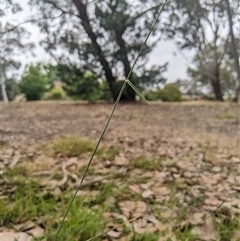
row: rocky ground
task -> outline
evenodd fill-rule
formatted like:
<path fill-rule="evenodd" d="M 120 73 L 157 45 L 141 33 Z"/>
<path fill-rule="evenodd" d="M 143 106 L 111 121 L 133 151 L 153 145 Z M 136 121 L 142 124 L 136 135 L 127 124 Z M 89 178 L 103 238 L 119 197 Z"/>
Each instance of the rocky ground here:
<path fill-rule="evenodd" d="M 101 233 L 109 231 L 95 240 L 119 240 L 123 241 L 158 240 L 240 240 L 240 141 L 239 106 L 232 104 L 223 104 L 207 103 L 191 104 L 155 104 L 161 115 L 145 104 L 119 105 L 104 137 L 99 151 L 94 159 L 83 185 L 77 194 L 76 201 L 57 240 L 87 240 Z M 2 240 L 10 241 L 19 236 L 19 240 L 52 240 L 69 201 L 81 178 L 93 148 L 105 124 L 112 107 L 110 104 L 95 104 L 89 105 L 74 103 L 41 103 L 32 103 L 10 104 L 2 107 L 1 114 L 2 125 L 0 131 L 2 136 L 1 177 L 1 192 Z"/>

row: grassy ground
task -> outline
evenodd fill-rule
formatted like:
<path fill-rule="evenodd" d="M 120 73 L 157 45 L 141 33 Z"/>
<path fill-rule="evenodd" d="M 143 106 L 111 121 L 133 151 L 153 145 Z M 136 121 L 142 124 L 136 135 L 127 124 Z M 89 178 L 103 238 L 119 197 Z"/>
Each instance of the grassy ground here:
<path fill-rule="evenodd" d="M 108 233 L 96 238 L 96 240 L 127 240 L 131 241 L 180 240 L 240 240 L 240 203 L 239 199 L 240 181 L 240 160 L 238 132 L 239 128 L 238 107 L 234 105 L 200 105 L 163 104 L 155 106 L 164 114 L 160 115 L 144 105 L 120 105 L 83 184 L 83 188 L 79 191 L 59 236 L 58 240 L 87 240 L 110 229 Z M 55 234 L 72 195 L 79 182 L 98 137 L 109 113 L 111 105 L 61 105 L 52 103 L 40 105 L 32 104 L 12 104 L 4 108 L 1 114 L 3 122 L 2 132 L 1 183 L 0 209 L 2 233 L 25 233 L 37 240 L 52 240 Z"/>

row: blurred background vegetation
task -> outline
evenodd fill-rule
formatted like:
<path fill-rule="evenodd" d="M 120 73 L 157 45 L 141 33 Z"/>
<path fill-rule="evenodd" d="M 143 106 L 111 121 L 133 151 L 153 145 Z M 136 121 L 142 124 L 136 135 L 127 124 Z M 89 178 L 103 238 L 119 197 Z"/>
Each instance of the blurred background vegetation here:
<path fill-rule="evenodd" d="M 56 1 L 50 0 L 31 0 L 27 3 L 31 8 L 31 13 L 26 15 L 26 19 L 16 23 L 15 19 L 20 20 L 26 6 L 21 1 L 3 0 L 0 14 L 4 21 L 0 22 L 2 47 L 1 56 L 1 89 L 0 98 L 5 102 L 22 99 L 14 97 L 20 95 L 29 101 L 36 100 L 86 100 L 92 102 L 99 100 L 111 101 L 116 99 L 125 77 L 129 71 L 161 5 L 162 1 L 149 0 L 147 4 L 141 0 L 134 1 L 118 0 L 99 0 L 90 2 L 81 0 L 68 2 L 61 0 Z M 169 2 L 147 45 L 140 56 L 136 67 L 130 79 L 144 94 L 148 100 L 174 101 L 193 100 L 201 99 L 222 101 L 227 100 L 238 101 L 240 81 L 239 53 L 240 49 L 240 33 L 239 24 L 240 4 L 238 0 L 217 0 L 201 1 L 174 0 Z M 173 40 L 183 54 L 185 50 L 191 50 L 195 53 L 192 59 L 188 59 L 187 79 L 179 79 L 174 83 L 164 77 L 168 67 L 168 63 L 148 67 L 149 54 L 153 51 L 160 39 Z M 36 44 L 40 44 L 51 57 L 52 61 L 48 62 L 28 63 L 23 73 L 16 72 L 22 67 L 21 56 L 33 54 Z M 26 24 L 31 24 L 38 27 L 43 37 L 36 43 L 32 42 Z M 120 100 L 132 102 L 136 100 L 136 94 L 128 85 Z"/>

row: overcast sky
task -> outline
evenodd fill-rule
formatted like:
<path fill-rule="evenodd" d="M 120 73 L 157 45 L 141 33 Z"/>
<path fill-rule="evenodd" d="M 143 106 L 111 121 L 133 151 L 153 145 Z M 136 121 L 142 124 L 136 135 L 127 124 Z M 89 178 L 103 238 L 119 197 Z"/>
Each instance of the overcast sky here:
<path fill-rule="evenodd" d="M 170 82 L 176 81 L 178 79 L 183 79 L 187 77 L 186 71 L 188 64 L 185 58 L 190 56 L 190 52 L 184 52 L 184 58 L 178 50 L 176 46 L 173 42 L 167 41 L 160 41 L 157 46 L 149 56 L 148 67 L 154 64 L 159 65 L 163 64 L 167 62 L 169 63 L 167 72 L 164 75 L 168 80 Z M 38 42 L 42 37 L 40 32 L 39 32 L 37 27 L 30 24 L 25 24 L 26 29 L 31 32 L 32 36 L 31 35 L 31 40 L 37 45 L 34 51 L 36 58 L 28 54 L 21 56 L 20 55 L 23 65 L 28 63 L 40 61 L 48 62 L 50 59 L 49 55 L 45 52 L 43 48 L 39 46 Z M 18 19 L 15 18 L 15 22 L 21 22 L 29 16 L 30 12 L 27 4 L 28 0 L 16 0 L 24 7 L 24 11 L 18 14 Z M 12 19 L 13 18 L 9 13 L 8 18 Z M 20 69 L 23 70 L 23 68 Z"/>

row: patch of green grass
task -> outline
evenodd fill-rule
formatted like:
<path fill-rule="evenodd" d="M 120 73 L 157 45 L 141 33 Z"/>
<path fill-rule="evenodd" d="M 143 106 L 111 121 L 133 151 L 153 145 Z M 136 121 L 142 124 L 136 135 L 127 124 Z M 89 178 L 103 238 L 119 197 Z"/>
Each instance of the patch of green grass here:
<path fill-rule="evenodd" d="M 144 184 L 148 182 L 150 182 L 148 181 L 152 178 L 147 177 L 143 176 L 145 177 L 141 176 L 135 176 L 135 179 L 133 179 L 137 182 L 135 183 L 140 183 Z"/>
<path fill-rule="evenodd" d="M 191 206 L 197 208 L 201 208 L 203 206 L 204 202 L 204 201 L 206 197 L 206 196 L 201 194 L 197 196 L 192 198 L 189 202 L 189 204 L 188 202 L 189 206 Z"/>
<path fill-rule="evenodd" d="M 13 167 L 15 168 L 9 169 L 4 173 L 4 176 L 11 178 L 18 176 L 25 176 L 25 177 L 29 175 L 29 174 L 27 170 L 24 166 L 16 165 L 18 166 Z"/>
<path fill-rule="evenodd" d="M 35 219 L 39 216 L 47 214 L 52 212 L 55 207 L 56 200 L 53 198 L 47 198 L 42 195 L 42 189 L 37 181 L 35 181 L 19 177 L 14 183 L 9 184 L 8 187 L 10 189 L 15 186 L 15 191 L 12 193 L 8 193 L 6 189 L 7 200 L 0 200 L 1 203 L 0 206 L 5 207 L 4 209 L 1 209 L 1 219 L 5 221 L 3 221 L 3 225 L 16 224 L 28 221 L 29 220 Z"/>
<path fill-rule="evenodd" d="M 159 234 L 155 233 L 148 233 L 138 234 L 136 232 L 130 240 L 131 241 L 158 241 L 159 239 Z"/>
<path fill-rule="evenodd" d="M 186 240 L 193 241 L 198 240 L 198 236 L 196 235 L 191 234 L 192 227 L 188 222 L 187 224 L 180 228 L 175 231 L 175 236 L 177 240 L 186 241 Z"/>
<path fill-rule="evenodd" d="M 239 117 L 236 115 L 226 112 L 227 113 L 223 113 L 221 114 L 215 115 L 215 118 L 222 119 L 228 119 L 239 120 Z"/>
<path fill-rule="evenodd" d="M 34 179 L 29 175 L 26 179 L 24 172 L 26 171 L 23 167 L 17 166 L 10 170 L 9 170 L 4 174 L 6 178 L 6 183 L 1 187 L 4 194 L 4 199 L 0 199 L 0 207 L 5 207 L 0 209 L 0 217 L 2 221 L 1 225 L 8 227 L 12 227 L 12 225 L 23 223 L 30 220 L 35 221 L 41 216 L 48 216 L 46 222 L 42 225 L 45 230 L 44 237 L 47 237 L 51 241 L 56 233 L 59 223 L 59 221 L 63 215 L 68 205 L 69 199 L 72 193 L 67 190 L 63 191 L 60 196 L 56 197 L 52 191 L 44 190 L 39 181 Z M 91 202 L 84 202 L 84 197 L 77 197 L 74 201 L 68 217 L 59 235 L 58 240 L 63 241 L 67 240 L 71 241 L 80 240 L 86 240 L 94 236 L 103 230 L 105 226 L 105 222 L 102 216 L 104 209 L 102 204 L 99 209 L 91 210 Z M 100 205 L 108 197 L 112 195 L 112 190 L 113 184 L 110 182 L 100 187 L 100 193 L 97 197 L 97 201 Z M 14 189 L 14 191 L 9 192 L 10 189 Z M 101 240 L 100 238 L 95 240 Z"/>
<path fill-rule="evenodd" d="M 89 208 L 81 206 L 78 202 L 73 202 L 73 204 L 68 217 L 63 225 L 63 226 L 58 238 L 59 241 L 63 241 L 70 240 L 68 241 L 82 240 L 86 240 L 91 238 L 103 231 L 106 224 L 102 217 L 102 211 L 97 209 L 92 210 Z M 46 227 L 46 236 L 49 240 L 53 240 L 57 229 L 60 222 L 56 222 L 55 220 L 51 220 Z M 100 236 L 99 238 L 94 239 L 98 241 L 101 240 Z"/>
<path fill-rule="evenodd" d="M 108 198 L 113 197 L 114 197 L 114 193 L 116 186 L 114 182 L 109 181 L 109 182 L 101 184 L 98 190 L 100 191 L 98 195 L 92 200 L 91 205 L 105 205 L 105 203 L 104 203 Z"/>
<path fill-rule="evenodd" d="M 120 150 L 120 148 L 118 147 L 112 147 L 108 148 L 102 147 L 103 148 L 99 148 L 97 151 L 96 155 L 104 159 L 105 160 L 113 160 L 115 156 L 119 154 Z"/>
<path fill-rule="evenodd" d="M 161 167 L 161 160 L 159 159 L 155 159 L 142 156 L 141 157 L 134 160 L 130 161 L 129 167 L 132 168 L 138 168 L 145 171 L 152 171 L 159 170 Z"/>
<path fill-rule="evenodd" d="M 230 212 L 229 215 L 226 215 L 218 211 L 215 211 L 214 214 L 215 214 L 213 220 L 216 231 L 221 239 L 221 240 L 230 241 L 232 240 L 233 236 L 236 231 L 240 230 L 240 217 L 235 218 L 231 217 Z"/>
<path fill-rule="evenodd" d="M 93 143 L 89 140 L 80 139 L 80 138 L 74 136 L 70 136 L 70 137 L 63 138 L 53 141 L 52 145 L 50 145 L 51 150 L 53 155 L 56 156 L 59 154 L 63 155 L 61 156 L 72 157 L 78 157 L 87 152 L 92 152 L 94 148 L 94 147 Z"/>

